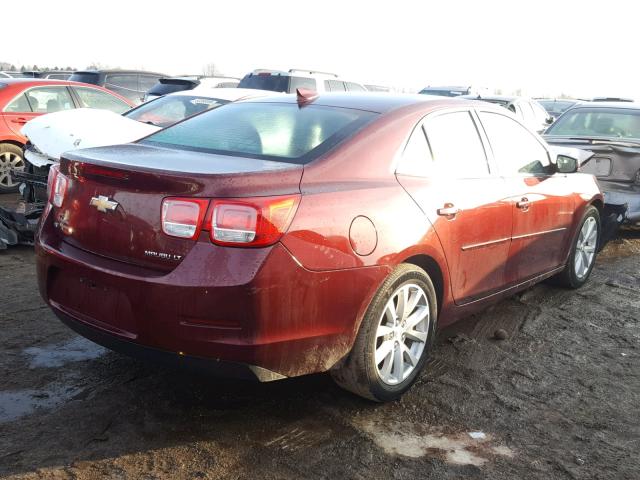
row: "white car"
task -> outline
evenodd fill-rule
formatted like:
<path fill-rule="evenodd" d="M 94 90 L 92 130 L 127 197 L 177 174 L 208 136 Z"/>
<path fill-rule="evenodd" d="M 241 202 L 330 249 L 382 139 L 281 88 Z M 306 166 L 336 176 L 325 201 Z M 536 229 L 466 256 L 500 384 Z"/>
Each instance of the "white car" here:
<path fill-rule="evenodd" d="M 106 110 L 86 109 L 78 109 L 56 112 L 38 117 L 26 123 L 21 132 L 30 140 L 25 150 L 25 158 L 36 167 L 46 167 L 58 161 L 63 152 L 84 148 L 121 144 L 135 141 L 190 116 L 212 108 L 216 108 L 230 102 L 274 94 L 263 90 L 231 88 L 212 88 L 201 87 L 191 90 L 176 92 L 153 100 L 130 110 L 121 115 Z"/>

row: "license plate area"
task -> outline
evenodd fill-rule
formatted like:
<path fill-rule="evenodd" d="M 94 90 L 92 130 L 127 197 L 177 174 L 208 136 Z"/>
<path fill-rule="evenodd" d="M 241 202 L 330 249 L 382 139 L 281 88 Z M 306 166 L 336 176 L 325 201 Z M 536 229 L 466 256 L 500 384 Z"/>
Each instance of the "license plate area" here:
<path fill-rule="evenodd" d="M 101 278 L 84 272 L 61 270 L 56 270 L 49 278 L 49 298 L 52 304 L 81 321 L 130 339 L 137 338 L 138 328 L 129 299 L 126 294 L 119 288 Z"/>

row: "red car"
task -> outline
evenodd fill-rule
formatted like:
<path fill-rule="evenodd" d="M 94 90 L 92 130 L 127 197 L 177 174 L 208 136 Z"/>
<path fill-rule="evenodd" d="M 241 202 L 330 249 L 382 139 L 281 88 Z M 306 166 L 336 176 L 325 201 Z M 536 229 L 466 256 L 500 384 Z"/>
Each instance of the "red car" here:
<path fill-rule="evenodd" d="M 31 78 L 13 78 L 9 79 L 0 79 L 0 193 L 15 191 L 18 187 L 9 174 L 11 169 L 21 170 L 25 168 L 25 162 L 23 158 L 23 148 L 27 140 L 21 133 L 22 126 L 28 121 L 40 115 L 75 108 L 91 108 L 106 109 L 121 113 L 134 106 L 128 100 L 101 87 L 74 82 L 50 80 L 42 80 Z"/>
<path fill-rule="evenodd" d="M 410 386 L 426 362 L 437 329 L 548 277 L 574 289 L 585 283 L 593 267 L 598 243 L 603 199 L 593 176 L 576 172 L 576 159 L 564 156 L 551 158 L 546 144 L 500 107 L 473 101 L 373 94 L 300 94 L 242 101 L 193 117 L 129 145 L 69 152 L 50 176 L 50 202 L 42 218 L 36 244 L 40 293 L 63 322 L 84 336 L 115 350 L 162 360 L 193 364 L 229 375 L 256 377 L 264 381 L 330 370 L 340 386 L 378 402 L 395 399 Z"/>

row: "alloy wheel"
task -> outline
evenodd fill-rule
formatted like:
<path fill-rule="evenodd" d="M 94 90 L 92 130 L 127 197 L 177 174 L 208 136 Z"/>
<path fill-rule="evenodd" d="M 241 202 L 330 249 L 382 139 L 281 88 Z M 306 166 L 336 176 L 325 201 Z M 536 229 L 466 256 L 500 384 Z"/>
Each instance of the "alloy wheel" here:
<path fill-rule="evenodd" d="M 26 167 L 23 158 L 16 153 L 7 151 L 0 153 L 0 186 L 9 188 L 14 187 L 17 183 L 12 180 L 10 173 L 12 169 L 18 170 L 22 170 Z"/>
<path fill-rule="evenodd" d="M 588 217 L 582 226 L 580 231 L 575 250 L 574 261 L 575 273 L 578 279 L 582 280 L 586 277 L 594 260 L 597 246 L 598 234 L 598 228 L 596 219 L 592 217 Z"/>
<path fill-rule="evenodd" d="M 410 283 L 401 286 L 393 293 L 388 301 L 380 318 L 376 332 L 375 357 L 376 370 L 383 383 L 390 385 L 397 385 L 406 379 L 417 366 L 424 352 L 428 335 L 430 319 L 428 299 L 423 289 L 416 284 Z"/>

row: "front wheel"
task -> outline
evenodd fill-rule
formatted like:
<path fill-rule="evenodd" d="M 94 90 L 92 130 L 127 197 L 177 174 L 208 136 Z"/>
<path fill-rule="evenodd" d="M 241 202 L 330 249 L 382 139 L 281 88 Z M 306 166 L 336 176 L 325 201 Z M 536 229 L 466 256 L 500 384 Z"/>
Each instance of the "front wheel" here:
<path fill-rule="evenodd" d="M 568 262 L 565 268 L 555 279 L 557 283 L 568 288 L 576 289 L 585 284 L 594 266 L 596 254 L 599 246 L 601 225 L 599 211 L 593 206 L 589 206 L 585 212 L 576 237 L 572 246 Z"/>
<path fill-rule="evenodd" d="M 412 385 L 425 363 L 433 344 L 437 315 L 437 301 L 432 281 L 424 270 L 412 264 L 401 264 L 389 275 L 374 297 L 364 317 L 351 352 L 343 364 L 331 372 L 334 379 L 340 386 L 358 395 L 379 402 L 394 400 L 398 398 Z"/>
<path fill-rule="evenodd" d="M 5 143 L 0 143 L 0 194 L 15 192 L 18 190 L 19 182 L 15 182 L 10 175 L 11 170 L 24 171 L 26 165 L 23 157 L 23 153 L 21 148 L 13 144 Z"/>

